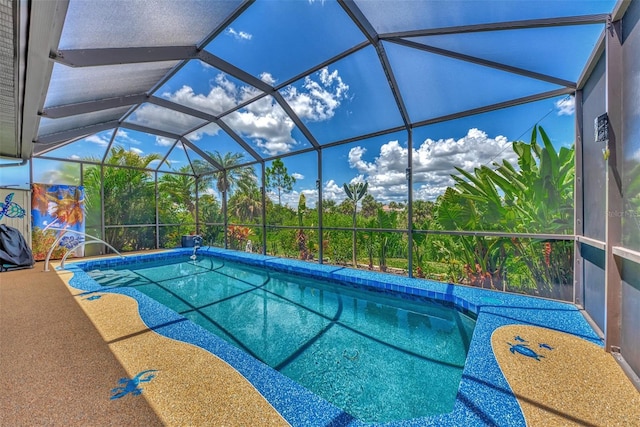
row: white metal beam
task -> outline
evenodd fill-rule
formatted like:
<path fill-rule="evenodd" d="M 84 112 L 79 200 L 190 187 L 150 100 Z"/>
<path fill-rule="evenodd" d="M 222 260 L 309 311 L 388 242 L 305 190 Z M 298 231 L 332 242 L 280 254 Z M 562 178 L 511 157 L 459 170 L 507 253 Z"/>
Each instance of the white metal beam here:
<path fill-rule="evenodd" d="M 524 76 L 530 78 L 548 82 L 554 84 L 574 88 L 576 87 L 576 83 L 574 82 L 520 68 L 460 53 L 432 46 L 425 44 L 399 38 L 391 38 L 387 41 L 408 47 L 447 57 L 496 69 L 507 72 Z"/>
<path fill-rule="evenodd" d="M 184 60 L 195 58 L 198 52 L 195 46 L 162 46 L 160 47 L 146 47 L 112 48 L 79 49 L 69 50 L 56 50 L 51 52 L 50 58 L 54 61 L 70 67 L 86 67 L 127 64 L 169 61 Z"/>
<path fill-rule="evenodd" d="M 399 32 L 379 34 L 381 38 L 414 37 L 481 32 L 511 30 L 536 28 L 596 24 L 602 24 L 607 22 L 609 14 L 594 14 L 592 15 L 586 15 L 565 17 L 549 18 L 526 20 L 510 21 L 482 24 L 446 27 Z"/>
<path fill-rule="evenodd" d="M 417 122 L 412 124 L 413 129 L 414 128 L 446 121 L 453 120 L 460 118 L 479 114 L 519 105 L 559 96 L 573 94 L 576 92 L 571 88 L 563 88 L 556 90 L 550 91 L 511 100 L 464 111 Z"/>
<path fill-rule="evenodd" d="M 119 123 L 117 120 L 109 121 L 110 122 L 99 123 L 83 127 L 71 129 L 64 131 L 40 136 L 33 144 L 53 144 L 73 139 L 78 139 L 87 136 L 109 129 L 118 127 Z"/>
<path fill-rule="evenodd" d="M 47 118 L 54 119 L 67 117 L 75 115 L 99 111 L 115 108 L 134 105 L 143 103 L 147 101 L 148 97 L 145 93 L 140 94 L 136 94 L 103 99 L 94 101 L 84 102 L 53 107 L 43 109 L 40 115 Z"/>
<path fill-rule="evenodd" d="M 40 119 L 38 112 L 43 106 L 52 72 L 53 65 L 49 59 L 49 53 L 57 48 L 61 35 L 69 0 L 51 0 L 30 2 L 28 33 L 28 45 L 25 69 L 24 100 L 22 107 L 20 129 L 21 157 L 25 159 L 30 158 L 33 153 L 32 143 L 36 137 Z"/>

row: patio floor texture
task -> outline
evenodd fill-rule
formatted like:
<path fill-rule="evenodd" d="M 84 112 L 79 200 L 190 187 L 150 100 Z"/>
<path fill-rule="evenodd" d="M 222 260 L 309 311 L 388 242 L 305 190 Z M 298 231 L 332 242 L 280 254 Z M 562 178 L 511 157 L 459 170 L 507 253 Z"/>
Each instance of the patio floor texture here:
<path fill-rule="evenodd" d="M 0 273 L 0 386 L 3 394 L 0 400 L 0 426 L 63 425 L 67 426 L 176 425 L 256 425 L 271 426 L 288 424 L 266 400 L 236 371 L 214 355 L 195 346 L 169 339 L 149 330 L 139 317 L 135 300 L 122 295 L 102 295 L 101 304 L 92 303 L 89 296 L 68 286 L 69 272 L 44 272 L 42 262 L 31 269 Z M 597 346 L 559 332 L 522 325 L 513 325 L 496 330 L 493 336 L 493 351 L 524 412 L 528 425 L 610 425 L 640 426 L 640 395 L 612 358 Z M 113 398 L 117 389 L 127 387 L 120 379 L 133 378 L 137 372 L 143 373 L 152 368 L 157 380 L 133 385 L 123 398 Z M 548 363 L 541 363 L 532 357 L 514 357 L 515 341 L 524 342 L 523 337 L 542 345 L 533 347 Z M 145 390 L 142 394 L 131 393 L 138 385 Z"/>
<path fill-rule="evenodd" d="M 33 426 L 37 425 L 68 426 L 147 426 L 164 425 L 187 426 L 275 426 L 288 424 L 245 379 L 228 365 L 210 353 L 197 347 L 166 338 L 150 330 L 139 318 L 135 301 L 124 296 L 112 295 L 104 296 L 98 305 L 80 291 L 74 291 L 64 283 L 72 274 L 64 272 L 43 272 L 43 263 L 37 263 L 33 269 L 5 272 L 0 275 L 0 387 L 3 391 L 0 407 L 0 426 Z M 137 376 L 141 378 L 140 384 L 121 382 Z M 144 371 L 149 379 L 159 377 L 152 382 L 144 382 Z M 135 388 L 143 389 L 144 393 L 134 393 Z"/>
<path fill-rule="evenodd" d="M 85 314 L 55 271 L 43 272 L 43 263 L 37 263 L 33 269 L 4 272 L 0 274 L 0 387 L 2 394 L 0 401 L 0 426 L 60 425 L 74 426 L 85 425 L 163 425 L 145 399 L 122 399 L 110 401 L 108 392 L 117 385 L 117 380 L 128 375 L 89 318 Z"/>

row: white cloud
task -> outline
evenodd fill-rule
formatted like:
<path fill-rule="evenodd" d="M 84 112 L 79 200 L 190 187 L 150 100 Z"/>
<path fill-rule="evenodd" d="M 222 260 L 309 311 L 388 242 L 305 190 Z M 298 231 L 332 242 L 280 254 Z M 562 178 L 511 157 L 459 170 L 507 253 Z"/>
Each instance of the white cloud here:
<path fill-rule="evenodd" d="M 298 116 L 311 121 L 323 121 L 332 118 L 335 114 L 336 109 L 340 106 L 342 100 L 347 98 L 349 86 L 343 82 L 337 70 L 330 72 L 327 66 L 314 75 L 315 80 L 308 75 L 304 80 L 302 91 L 292 86 L 287 87 L 283 92 L 284 97 Z"/>
<path fill-rule="evenodd" d="M 198 125 L 203 123 L 202 119 L 197 118 L 186 114 L 152 104 L 146 104 L 137 109 L 131 119 L 132 122 L 155 129 L 172 129 L 172 132 L 178 134 L 184 129 L 194 128 Z"/>
<path fill-rule="evenodd" d="M 349 166 L 356 169 L 362 173 L 375 173 L 376 169 L 375 164 L 369 164 L 362 159 L 362 158 L 368 149 L 359 146 L 352 148 L 349 152 L 348 158 L 349 162 Z"/>
<path fill-rule="evenodd" d="M 186 136 L 189 140 L 193 141 L 197 141 L 201 139 L 203 135 L 207 135 L 214 136 L 218 134 L 221 129 L 216 123 L 211 123 L 191 133 Z M 188 146 L 184 148 L 190 149 Z"/>
<path fill-rule="evenodd" d="M 300 192 L 304 194 L 305 194 L 307 205 L 308 208 L 316 206 L 316 202 L 318 198 L 318 191 L 315 189 L 305 189 Z"/>
<path fill-rule="evenodd" d="M 175 142 L 176 141 L 175 139 L 158 136 L 156 136 L 156 144 L 160 146 L 165 147 L 172 146 Z"/>
<path fill-rule="evenodd" d="M 354 184 L 361 183 L 366 181 L 364 175 L 361 174 L 351 179 L 348 184 Z"/>
<path fill-rule="evenodd" d="M 237 31 L 230 27 L 226 30 L 226 34 L 227 34 L 238 40 L 251 40 L 253 35 L 244 31 Z"/>
<path fill-rule="evenodd" d="M 126 129 L 119 128 L 116 134 L 114 141 L 114 146 L 118 146 L 122 147 L 126 150 L 136 152 L 136 154 L 143 154 L 143 152 L 140 148 L 133 147 L 142 145 L 141 141 L 129 135 Z"/>
<path fill-rule="evenodd" d="M 555 106 L 558 111 L 557 114 L 561 116 L 564 115 L 573 115 L 575 112 L 575 97 L 571 96 L 559 100 L 555 104 Z"/>
<path fill-rule="evenodd" d="M 355 147 L 350 150 L 349 155 L 349 161 L 350 167 L 355 169 L 362 175 L 362 179 L 369 182 L 368 192 L 375 197 L 377 201 L 384 203 L 392 201 L 404 202 L 407 198 L 406 171 L 408 150 L 400 145 L 398 141 L 390 141 L 380 147 L 380 154 L 371 162 L 362 159 L 367 150 L 361 147 Z"/>
<path fill-rule="evenodd" d="M 337 202 L 335 203 L 340 203 L 346 196 L 343 189 L 341 185 L 339 185 L 332 179 L 324 183 L 323 190 L 323 200 L 332 200 Z"/>
<path fill-rule="evenodd" d="M 110 138 L 108 138 L 103 135 L 98 134 L 94 134 L 84 139 L 88 142 L 94 143 L 101 147 L 106 147 L 109 143 Z"/>
<path fill-rule="evenodd" d="M 116 134 L 116 138 L 115 141 L 119 144 L 134 144 L 139 145 L 140 141 L 130 136 L 128 133 L 125 129 L 119 128 Z"/>
<path fill-rule="evenodd" d="M 301 193 L 305 195 L 306 201 L 306 205 L 307 209 L 311 209 L 317 206 L 318 191 L 314 189 L 304 189 L 300 191 L 295 190 L 289 193 L 281 193 L 281 202 L 283 206 L 287 206 L 292 209 L 297 210 L 298 205 L 300 196 Z M 266 193 L 267 195 L 275 205 L 278 203 L 278 197 L 277 192 L 271 191 Z"/>
<path fill-rule="evenodd" d="M 299 198 L 299 194 L 298 191 L 293 191 L 289 193 L 281 193 L 281 203 L 283 206 L 287 206 L 293 209 L 297 209 L 298 202 Z M 277 192 L 268 192 L 268 194 L 273 203 L 276 204 L 278 203 L 278 197 Z"/>
<path fill-rule="evenodd" d="M 413 181 L 417 190 L 416 199 L 433 200 L 445 191 L 446 187 L 453 185 L 452 174 L 457 174 L 456 166 L 470 172 L 482 165 L 491 165 L 494 161 L 501 162 L 504 158 L 515 164 L 517 157 L 511 148 L 511 144 L 506 137 L 500 136 L 489 138 L 486 133 L 477 129 L 470 129 L 464 137 L 457 140 L 452 138 L 436 140 L 427 139 L 413 151 Z M 395 140 L 380 146 L 380 152 L 371 162 L 364 159 L 366 151 L 363 147 L 354 147 L 349 152 L 349 165 L 358 171 L 369 184 L 368 192 L 380 202 L 385 203 L 392 201 L 405 202 L 407 198 L 407 188 L 406 173 L 408 149 Z"/>
<path fill-rule="evenodd" d="M 293 173 L 290 175 L 298 181 L 303 180 L 305 176 L 299 173 Z"/>
<path fill-rule="evenodd" d="M 250 139 L 259 150 L 270 156 L 282 154 L 292 151 L 299 143 L 292 135 L 295 124 L 273 97 L 265 96 L 243 108 L 224 117 L 225 123 L 242 136 Z M 325 68 L 313 75 L 305 78 L 303 85 L 300 89 L 290 86 L 283 90 L 283 97 L 301 118 L 311 121 L 323 121 L 333 117 L 342 100 L 346 99 L 349 87 L 342 80 L 337 70 L 331 71 Z M 207 94 L 198 94 L 190 87 L 185 85 L 173 93 L 165 92 L 160 96 L 171 101 L 218 116 L 224 112 L 261 94 L 256 88 L 246 85 L 239 85 L 228 79 L 225 74 L 220 73 L 210 82 L 211 88 Z M 165 128 L 167 123 L 175 123 L 183 128 L 185 124 L 183 115 L 166 109 L 157 110 L 157 117 L 151 115 L 155 106 L 149 105 L 147 110 L 140 109 L 136 114 L 136 120 L 152 127 L 151 120 L 163 121 Z M 201 138 L 203 133 L 215 134 L 220 130 L 217 126 L 210 130 L 201 129 L 188 136 L 194 140 Z M 260 79 L 271 86 L 277 82 L 272 74 L 264 72 L 260 75 Z"/>
<path fill-rule="evenodd" d="M 299 143 L 292 137 L 292 132 L 295 126 L 293 122 L 275 102 L 270 98 L 264 98 L 251 104 L 244 110 L 235 112 L 227 116 L 225 120 L 231 127 L 253 141 L 254 145 L 258 147 L 261 151 L 269 155 L 276 155 L 286 153 L 292 150 Z"/>
<path fill-rule="evenodd" d="M 277 82 L 277 80 L 269 73 L 265 72 L 260 75 L 260 80 L 261 80 L 265 83 L 270 84 L 268 85 L 274 86 Z"/>
<path fill-rule="evenodd" d="M 190 86 L 184 85 L 174 93 L 166 92 L 161 96 L 169 100 L 213 115 L 217 115 L 236 106 L 239 103 L 249 98 L 249 94 L 253 96 L 257 95 L 257 90 L 245 94 L 245 96 L 239 96 L 239 89 L 234 82 L 228 80 L 224 74 L 218 74 L 214 80 L 210 82 L 211 88 L 208 94 L 195 94 L 193 90 Z"/>

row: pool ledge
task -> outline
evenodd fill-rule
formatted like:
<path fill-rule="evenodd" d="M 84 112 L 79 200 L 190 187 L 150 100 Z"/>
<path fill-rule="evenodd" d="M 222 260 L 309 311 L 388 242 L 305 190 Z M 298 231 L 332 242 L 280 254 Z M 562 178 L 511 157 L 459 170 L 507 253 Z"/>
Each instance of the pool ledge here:
<path fill-rule="evenodd" d="M 352 286 L 363 287 L 382 292 L 398 292 L 414 297 L 423 297 L 447 302 L 477 315 L 477 321 L 453 411 L 442 415 L 383 424 L 387 426 L 527 426 L 526 420 L 517 399 L 503 374 L 492 349 L 491 336 L 499 328 L 509 325 L 528 325 L 566 333 L 600 346 L 602 342 L 576 306 L 567 303 L 426 280 L 278 258 L 212 248 L 201 248 L 199 252 L 222 258 L 265 267 L 279 271 L 344 282 Z M 89 294 L 111 292 L 129 296 L 137 300 L 140 317 L 149 328 L 167 337 L 199 346 L 224 360 L 245 377 L 292 426 L 341 425 L 365 425 L 277 372 L 139 292 L 128 288 L 106 288 L 99 285 L 86 274 L 83 269 L 104 268 L 130 262 L 143 262 L 182 256 L 191 253 L 191 249 L 178 249 L 165 252 L 127 257 L 124 261 L 118 258 L 101 259 L 67 264 L 67 269 L 75 274 L 69 284 Z"/>

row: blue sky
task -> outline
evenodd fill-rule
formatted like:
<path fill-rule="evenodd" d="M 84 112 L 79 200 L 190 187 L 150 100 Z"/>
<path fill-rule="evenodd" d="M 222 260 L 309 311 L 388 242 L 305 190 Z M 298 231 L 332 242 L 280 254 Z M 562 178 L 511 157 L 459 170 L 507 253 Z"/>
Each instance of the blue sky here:
<path fill-rule="evenodd" d="M 257 1 L 204 49 L 272 86 L 279 87 L 305 71 L 366 40 L 339 5 L 332 1 Z M 515 160 L 510 143 L 516 139 L 528 141 L 532 126 L 541 123 L 557 146 L 571 146 L 574 138 L 574 98 L 563 96 L 414 129 L 413 140 L 414 199 L 434 200 L 450 183 L 454 165 L 468 169 L 504 159 Z M 401 126 L 403 122 L 375 49 L 371 45 L 280 88 L 279 92 L 320 145 Z M 419 122 L 561 88 L 551 83 L 385 41 L 383 45 L 411 122 Z M 556 28 L 500 31 L 411 38 L 410 41 L 573 81 L 577 80 L 599 36 L 602 24 Z M 343 201 L 342 183 L 367 179 L 370 193 L 380 202 L 406 202 L 407 187 L 404 179 L 408 149 L 407 132 L 399 132 L 324 150 L 322 185 L 325 198 Z M 357 2 L 378 32 L 420 29 L 419 25 L 466 25 L 487 22 L 491 14 L 505 20 L 610 12 L 613 1 L 579 1 L 530 2 L 514 8 L 512 2 L 495 1 L 489 2 L 466 2 L 467 8 L 443 8 L 440 2 L 428 3 L 418 10 L 416 2 L 401 2 L 407 13 L 385 17 L 384 12 L 392 2 Z M 194 59 L 154 93 L 158 96 L 216 116 L 261 94 L 260 90 L 203 62 Z M 271 95 L 267 95 L 223 118 L 223 122 L 237 133 L 250 149 L 266 159 L 310 147 L 310 142 Z M 317 154 L 310 153 L 283 158 L 289 173 L 297 178 L 294 192 L 283 199 L 285 204 L 296 206 L 301 191 L 307 195 L 307 204 L 313 206 L 316 199 Z M 170 151 L 171 168 L 178 169 L 187 163 L 184 150 L 173 140 L 121 129 L 115 142 L 141 154 Z M 126 121 L 182 134 L 204 122 L 151 104 L 142 106 Z M 204 151 L 242 152 L 248 160 L 252 157 L 219 127 L 211 124 L 185 136 Z M 80 155 L 103 155 L 111 133 L 105 132 L 81 141 L 82 150 L 68 146 L 49 155 L 76 158 Z M 199 158 L 191 149 L 186 151 L 191 158 Z"/>

